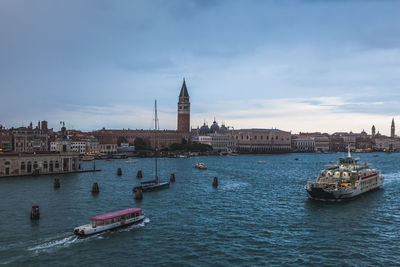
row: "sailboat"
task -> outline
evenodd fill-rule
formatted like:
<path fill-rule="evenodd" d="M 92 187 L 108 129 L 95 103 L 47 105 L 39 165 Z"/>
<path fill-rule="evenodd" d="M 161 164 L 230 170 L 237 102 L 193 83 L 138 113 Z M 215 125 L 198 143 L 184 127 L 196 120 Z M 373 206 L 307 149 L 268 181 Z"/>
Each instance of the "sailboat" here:
<path fill-rule="evenodd" d="M 154 180 L 146 181 L 141 182 L 141 185 L 133 188 L 133 192 L 134 192 L 138 189 L 142 189 L 142 192 L 153 191 L 168 188 L 170 184 L 170 182 L 160 182 L 159 179 L 159 175 L 158 158 L 159 154 L 158 145 L 158 138 L 157 134 L 159 130 L 159 124 L 157 112 L 157 102 L 155 99 L 154 113 L 155 111 L 155 125 L 154 129 L 155 139 L 155 178 Z"/>

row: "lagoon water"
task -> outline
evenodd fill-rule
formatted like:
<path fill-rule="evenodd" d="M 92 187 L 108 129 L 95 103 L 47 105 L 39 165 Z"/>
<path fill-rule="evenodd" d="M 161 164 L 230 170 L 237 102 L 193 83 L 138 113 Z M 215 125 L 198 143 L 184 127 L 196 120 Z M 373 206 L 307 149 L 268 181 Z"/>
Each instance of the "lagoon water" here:
<path fill-rule="evenodd" d="M 309 200 L 304 189 L 307 180 L 313 180 L 319 171 L 343 154 L 328 154 L 244 155 L 233 157 L 197 157 L 185 159 L 160 159 L 161 171 L 161 180 L 169 180 L 169 173 L 176 173 L 176 181 L 170 188 L 161 191 L 145 193 L 143 201 L 134 201 L 132 189 L 140 180 L 136 178 L 137 170 L 143 170 L 144 180 L 153 178 L 153 159 L 138 159 L 136 163 L 127 163 L 123 160 L 105 161 L 96 161 L 96 166 L 103 172 L 33 177 L 25 177 L 0 179 L 0 264 L 21 265 L 44 265 L 73 266 L 103 265 L 158 266 L 162 265 L 207 266 L 282 266 L 400 266 L 400 154 L 359 154 L 361 160 L 381 169 L 386 179 L 382 188 L 364 195 L 350 202 L 332 204 Z M 81 239 L 73 236 L 73 227 L 87 223 L 89 217 L 129 207 L 142 207 L 148 218 L 141 224 Z M 40 221 L 30 221 L 29 216 L 32 205 L 40 205 Z M 206 172 L 192 168 L 196 162 L 204 162 L 209 168 Z M 101 192 L 96 196 L 90 193 L 93 182 L 98 182 Z M 215 189 L 211 186 L 214 175 L 219 178 L 219 187 Z M 54 178 L 60 178 L 61 188 L 53 189 Z M 92 162 L 81 163 L 83 168 L 91 168 Z M 124 174 L 119 177 L 116 173 L 119 166 Z M 261 160 L 268 164 L 256 164 Z"/>

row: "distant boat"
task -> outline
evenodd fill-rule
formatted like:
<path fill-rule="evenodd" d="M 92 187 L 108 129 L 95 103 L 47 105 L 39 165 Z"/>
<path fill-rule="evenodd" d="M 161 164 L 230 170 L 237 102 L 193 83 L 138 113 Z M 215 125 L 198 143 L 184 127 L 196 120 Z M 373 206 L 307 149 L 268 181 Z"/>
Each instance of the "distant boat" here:
<path fill-rule="evenodd" d="M 267 161 L 259 161 L 256 163 L 261 164 L 267 164 Z"/>
<path fill-rule="evenodd" d="M 195 168 L 202 170 L 207 170 L 208 169 L 206 165 L 203 163 L 197 163 L 195 166 Z"/>
<path fill-rule="evenodd" d="M 84 156 L 81 158 L 83 162 L 84 161 L 92 161 L 96 158 L 93 157 L 95 156 L 87 155 L 85 156 Z"/>
<path fill-rule="evenodd" d="M 154 159 L 155 165 L 155 179 L 153 180 L 141 182 L 141 185 L 133 188 L 133 190 L 134 194 L 136 190 L 141 189 L 143 193 L 144 192 L 153 191 L 162 189 L 169 188 L 170 183 L 168 182 L 159 182 L 159 177 L 158 158 L 159 154 L 158 147 L 158 138 L 157 134 L 159 127 L 159 125 L 157 113 L 157 103 L 155 100 L 154 114 L 155 112 L 155 131 L 154 129 L 155 135 L 155 155 Z"/>
<path fill-rule="evenodd" d="M 91 223 L 74 228 L 74 234 L 81 236 L 87 236 L 91 235 L 105 231 L 129 225 L 143 221 L 146 215 L 143 213 L 141 208 L 130 208 L 128 209 L 122 210 L 108 213 L 101 215 L 89 218 Z"/>
<path fill-rule="evenodd" d="M 136 159 L 129 159 L 124 162 L 126 163 L 136 163 Z"/>

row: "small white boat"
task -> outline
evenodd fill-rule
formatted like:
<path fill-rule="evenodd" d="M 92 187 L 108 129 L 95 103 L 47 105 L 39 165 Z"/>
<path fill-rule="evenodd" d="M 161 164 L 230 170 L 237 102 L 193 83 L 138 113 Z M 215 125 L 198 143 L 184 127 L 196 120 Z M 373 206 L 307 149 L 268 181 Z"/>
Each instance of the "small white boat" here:
<path fill-rule="evenodd" d="M 136 159 L 129 159 L 124 162 L 126 163 L 136 163 Z"/>
<path fill-rule="evenodd" d="M 207 166 L 203 163 L 197 163 L 195 166 L 195 168 L 202 170 L 207 170 Z"/>
<path fill-rule="evenodd" d="M 259 161 L 256 163 L 261 164 L 267 164 L 267 161 Z"/>
<path fill-rule="evenodd" d="M 83 162 L 84 161 L 93 161 L 94 160 L 94 156 L 90 155 L 86 155 L 81 158 Z"/>
<path fill-rule="evenodd" d="M 121 227 L 126 226 L 143 221 L 146 215 L 143 213 L 141 208 L 130 208 L 128 209 L 122 210 L 108 213 L 90 218 L 91 223 L 74 228 L 74 233 L 79 236 L 87 236 L 108 230 L 115 229 Z"/>

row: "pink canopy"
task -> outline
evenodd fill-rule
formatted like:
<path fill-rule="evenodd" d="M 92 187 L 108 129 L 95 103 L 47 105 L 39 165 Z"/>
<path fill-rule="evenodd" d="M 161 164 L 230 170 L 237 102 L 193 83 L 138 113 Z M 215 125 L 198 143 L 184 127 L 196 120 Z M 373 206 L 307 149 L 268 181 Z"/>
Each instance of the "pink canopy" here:
<path fill-rule="evenodd" d="M 140 208 L 130 208 L 128 209 L 122 210 L 108 213 L 101 215 L 89 218 L 89 220 L 96 221 L 101 221 L 106 220 L 125 215 L 142 211 L 142 209 Z"/>

